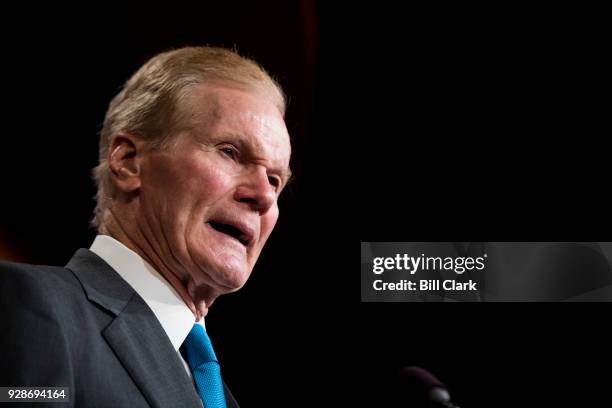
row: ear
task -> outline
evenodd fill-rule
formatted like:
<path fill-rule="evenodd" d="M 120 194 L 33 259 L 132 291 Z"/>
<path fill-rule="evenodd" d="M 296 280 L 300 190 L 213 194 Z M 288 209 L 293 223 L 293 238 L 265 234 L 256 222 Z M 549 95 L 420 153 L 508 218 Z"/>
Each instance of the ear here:
<path fill-rule="evenodd" d="M 139 189 L 141 185 L 141 164 L 144 153 L 144 142 L 139 138 L 129 134 L 121 133 L 114 136 L 111 141 L 108 160 L 109 166 L 113 181 L 117 189 L 125 193 L 131 193 Z"/>

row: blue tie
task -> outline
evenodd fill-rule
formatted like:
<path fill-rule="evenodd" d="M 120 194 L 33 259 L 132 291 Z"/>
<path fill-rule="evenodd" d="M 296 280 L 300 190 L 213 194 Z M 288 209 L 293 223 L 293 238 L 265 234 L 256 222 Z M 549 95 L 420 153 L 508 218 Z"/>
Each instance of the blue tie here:
<path fill-rule="evenodd" d="M 226 408 L 225 398 L 223 388 L 223 384 L 220 373 L 220 367 L 212 347 L 211 341 L 201 325 L 195 323 L 180 349 L 188 364 L 192 373 L 198 392 L 203 402 L 205 408 Z"/>

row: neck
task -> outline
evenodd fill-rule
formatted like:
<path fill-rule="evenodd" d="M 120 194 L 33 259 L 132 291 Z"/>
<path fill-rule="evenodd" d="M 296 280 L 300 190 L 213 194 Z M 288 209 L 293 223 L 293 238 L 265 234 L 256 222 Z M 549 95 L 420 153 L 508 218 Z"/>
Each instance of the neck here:
<path fill-rule="evenodd" d="M 155 244 L 147 238 L 140 230 L 126 227 L 134 223 L 124 223 L 111 209 L 103 224 L 99 229 L 100 234 L 108 235 L 117 240 L 136 253 L 148 263 L 167 280 L 176 291 L 194 315 L 196 322 L 208 313 L 208 308 L 213 300 L 208 301 L 199 297 L 197 291 L 192 288 L 186 273 L 181 274 L 177 272 L 176 268 L 172 268 L 165 262 L 160 250 L 156 250 Z"/>

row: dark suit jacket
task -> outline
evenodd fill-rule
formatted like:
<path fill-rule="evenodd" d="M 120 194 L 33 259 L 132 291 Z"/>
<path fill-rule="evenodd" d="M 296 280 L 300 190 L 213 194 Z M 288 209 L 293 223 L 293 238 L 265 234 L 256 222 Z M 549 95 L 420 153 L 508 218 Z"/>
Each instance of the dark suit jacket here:
<path fill-rule="evenodd" d="M 105 262 L 91 251 L 80 248 L 65 268 L 0 262 L 0 311 L 4 320 L 0 326 L 0 386 L 69 386 L 70 406 L 102 407 L 201 407 L 199 396 L 178 355 L 156 317 L 140 296 Z M 239 407 L 226 386 L 225 392 L 228 407 Z M 67 407 L 65 403 L 57 406 Z"/>

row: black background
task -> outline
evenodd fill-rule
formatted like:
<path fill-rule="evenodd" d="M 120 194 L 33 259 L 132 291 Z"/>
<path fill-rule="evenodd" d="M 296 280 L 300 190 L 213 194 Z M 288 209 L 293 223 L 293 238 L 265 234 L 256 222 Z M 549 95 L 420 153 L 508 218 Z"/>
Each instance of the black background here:
<path fill-rule="evenodd" d="M 604 95 L 609 88 L 602 27 L 595 10 L 564 9 L 560 7 L 500 7 L 496 9 L 440 6 L 434 10 L 369 10 L 367 21 L 377 24 L 364 26 L 358 48 L 370 55 L 362 60 L 362 77 L 376 81 L 355 82 L 362 101 L 359 117 L 365 120 L 359 128 L 361 196 L 363 212 L 358 229 L 362 241 L 519 241 L 610 240 L 609 185 L 610 149 L 606 147 L 608 129 Z M 407 365 L 423 365 L 448 384 L 455 401 L 461 406 L 595 406 L 606 398 L 599 393 L 609 381 L 608 369 L 612 361 L 607 321 L 611 310 L 609 304 L 361 304 L 359 314 L 365 358 L 362 390 L 371 406 L 390 406 L 397 401 L 393 378 L 395 370 Z"/>
<path fill-rule="evenodd" d="M 609 158 L 606 96 L 609 90 L 607 52 L 596 10 L 551 9 L 457 9 L 440 6 L 430 10 L 386 9 L 384 5 L 337 8 L 305 1 L 146 10 L 133 14 L 106 5 L 85 10 L 37 9 L 5 13 L 3 65 L 3 121 L 0 243 L 5 257 L 34 263 L 65 264 L 76 248 L 89 246 L 95 234 L 88 226 L 94 204 L 90 171 L 97 163 L 97 135 L 108 103 L 124 81 L 152 55 L 167 48 L 204 43 L 238 48 L 277 76 L 291 98 L 287 120 L 293 140 L 295 181 L 281 201 L 281 219 L 248 284 L 238 293 L 218 299 L 206 321 L 223 367 L 224 377 L 243 406 L 392 406 L 395 402 L 394 371 L 410 364 L 425 366 L 446 382 L 460 406 L 545 406 L 573 402 L 586 406 L 605 395 L 606 376 L 597 373 L 610 368 L 612 340 L 606 330 L 611 308 L 603 304 L 359 304 L 357 241 L 609 241 L 612 224 L 609 215 Z"/>

